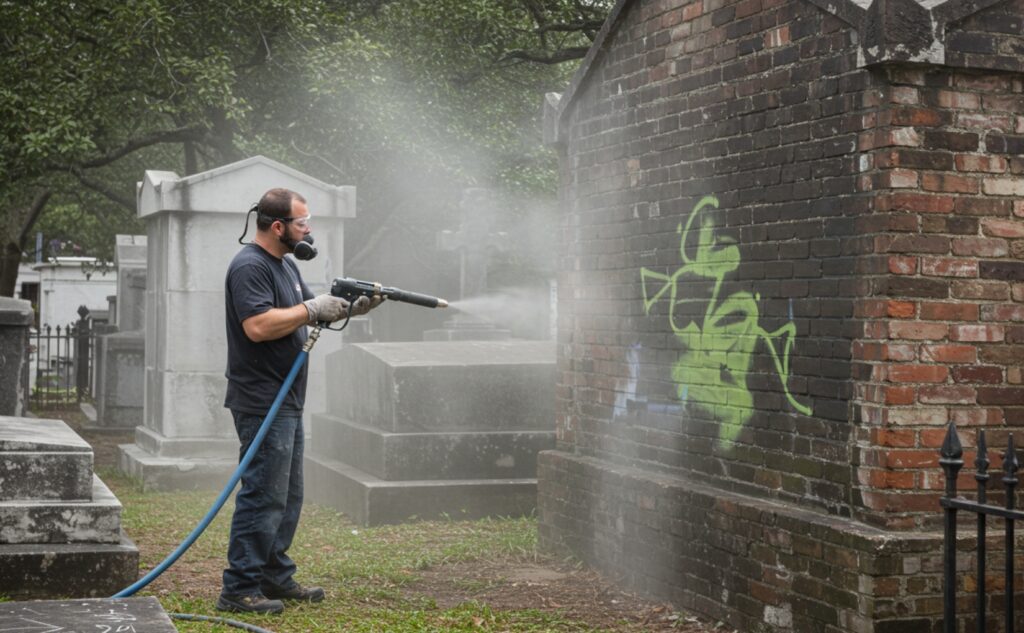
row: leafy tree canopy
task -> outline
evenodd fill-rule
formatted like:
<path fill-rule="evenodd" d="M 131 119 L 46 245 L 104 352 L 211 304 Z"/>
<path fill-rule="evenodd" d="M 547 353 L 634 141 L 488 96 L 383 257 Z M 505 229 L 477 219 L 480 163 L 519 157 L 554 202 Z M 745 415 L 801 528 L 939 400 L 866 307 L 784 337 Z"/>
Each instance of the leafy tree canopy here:
<path fill-rule="evenodd" d="M 401 204 L 392 192 L 395 177 L 410 175 L 410 165 L 420 177 L 465 185 L 484 184 L 534 192 L 554 190 L 554 160 L 539 142 L 539 95 L 565 86 L 577 60 L 583 56 L 610 5 L 610 0 L 228 0 L 212 3 L 191 0 L 0 0 L 0 52 L 6 64 L 0 79 L 0 200 L 10 221 L 1 226 L 0 294 L 12 294 L 17 265 L 39 227 L 59 233 L 79 228 L 77 237 L 92 254 L 108 257 L 115 233 L 136 232 L 134 185 L 146 168 L 194 173 L 260 152 L 331 182 L 358 185 L 361 210 L 384 215 Z"/>

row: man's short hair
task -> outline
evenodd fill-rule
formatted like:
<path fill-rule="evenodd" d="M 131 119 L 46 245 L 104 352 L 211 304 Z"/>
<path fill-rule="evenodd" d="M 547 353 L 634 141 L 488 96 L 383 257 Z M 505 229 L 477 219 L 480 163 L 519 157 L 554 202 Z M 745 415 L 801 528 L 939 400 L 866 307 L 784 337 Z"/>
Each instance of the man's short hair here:
<path fill-rule="evenodd" d="M 306 202 L 305 198 L 296 192 L 283 188 L 274 188 L 264 193 L 257 206 L 257 229 L 266 231 L 272 225 L 276 218 L 285 218 L 290 216 L 293 199 L 302 203 Z"/>

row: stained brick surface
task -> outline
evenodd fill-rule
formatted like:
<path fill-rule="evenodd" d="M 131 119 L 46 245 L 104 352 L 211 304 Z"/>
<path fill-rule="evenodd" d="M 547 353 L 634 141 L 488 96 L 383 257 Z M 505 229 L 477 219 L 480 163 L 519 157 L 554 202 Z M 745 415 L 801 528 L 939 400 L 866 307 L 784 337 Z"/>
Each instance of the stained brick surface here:
<path fill-rule="evenodd" d="M 612 571 L 624 571 L 632 585 L 753 630 L 853 632 L 935 630 L 942 604 L 935 562 L 921 545 L 940 519 L 938 450 L 946 424 L 956 422 L 969 452 L 978 427 L 990 427 L 997 451 L 1001 427 L 1024 422 L 1024 190 L 1024 68 L 1024 0 L 1007 1 L 950 23 L 945 32 L 945 65 L 864 64 L 863 35 L 824 2 L 805 0 L 654 0 L 625 2 L 558 121 L 564 209 L 560 254 L 557 413 L 558 449 L 542 463 L 541 520 L 544 543 L 571 548 Z M 669 487 L 647 482 L 643 498 L 625 484 L 637 473 L 705 486 L 733 499 L 726 512 L 712 493 L 681 498 Z M 893 551 L 865 550 L 841 539 L 826 550 L 820 520 L 838 530 L 882 530 Z M 767 501 L 794 510 L 785 529 L 756 506 Z M 811 562 L 825 553 L 859 562 L 855 570 L 839 571 Z"/>

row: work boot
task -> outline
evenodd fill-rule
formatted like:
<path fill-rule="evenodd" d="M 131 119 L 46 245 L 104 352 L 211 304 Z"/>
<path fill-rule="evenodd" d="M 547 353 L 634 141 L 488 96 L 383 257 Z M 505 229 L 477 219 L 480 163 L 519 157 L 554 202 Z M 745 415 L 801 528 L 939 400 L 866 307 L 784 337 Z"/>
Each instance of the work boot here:
<path fill-rule="evenodd" d="M 227 594 L 221 593 L 216 605 L 216 610 L 240 613 L 251 613 L 280 614 L 284 609 L 284 604 L 278 599 L 269 599 L 261 593 L 245 594 Z"/>
<path fill-rule="evenodd" d="M 323 589 L 319 587 L 305 587 L 297 583 L 287 588 L 278 587 L 265 584 L 261 584 L 261 589 L 264 595 L 270 598 L 281 600 L 309 602 L 314 603 L 323 601 L 325 598 L 325 593 Z"/>

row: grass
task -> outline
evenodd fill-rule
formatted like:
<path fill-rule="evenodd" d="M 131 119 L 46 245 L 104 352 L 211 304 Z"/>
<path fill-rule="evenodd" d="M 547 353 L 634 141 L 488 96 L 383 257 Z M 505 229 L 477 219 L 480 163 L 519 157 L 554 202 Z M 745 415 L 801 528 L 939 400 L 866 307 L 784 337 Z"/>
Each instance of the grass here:
<path fill-rule="evenodd" d="M 499 559 L 529 559 L 536 556 L 536 520 L 527 518 L 468 521 L 423 521 L 403 525 L 362 528 L 331 509 L 307 503 L 291 553 L 299 567 L 299 579 L 306 584 L 324 586 L 330 598 L 321 604 L 292 606 L 281 616 L 230 615 L 234 618 L 281 633 L 343 631 L 360 632 L 465 631 L 528 632 L 593 630 L 584 624 L 567 619 L 556 612 L 528 609 L 499 611 L 473 601 L 448 609 L 438 608 L 432 599 L 407 595 L 401 590 L 416 578 L 416 571 L 451 562 Z M 216 495 L 211 492 L 143 493 L 138 483 L 112 471 L 99 474 L 123 503 L 123 529 L 139 546 L 142 572 L 153 568 L 185 537 L 204 514 Z M 230 501 L 195 545 L 166 574 L 137 595 L 157 595 L 167 612 L 224 616 L 213 609 L 225 556 L 231 511 Z M 180 631 L 236 631 L 240 629 L 203 622 L 174 622 Z"/>

